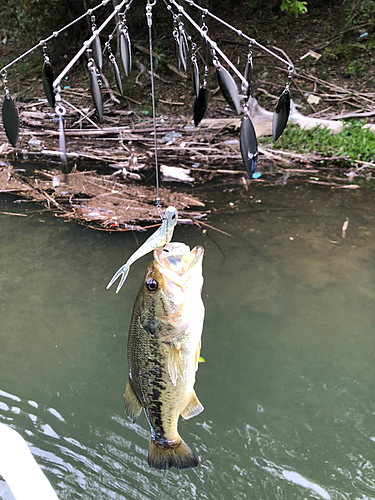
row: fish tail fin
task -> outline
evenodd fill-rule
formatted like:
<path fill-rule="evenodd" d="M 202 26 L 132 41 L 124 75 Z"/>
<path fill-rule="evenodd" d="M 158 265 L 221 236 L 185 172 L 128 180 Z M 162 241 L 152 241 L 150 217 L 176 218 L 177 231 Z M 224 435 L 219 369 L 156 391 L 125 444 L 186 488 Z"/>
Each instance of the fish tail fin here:
<path fill-rule="evenodd" d="M 177 442 L 169 443 L 162 443 L 151 439 L 148 455 L 148 463 L 150 467 L 161 470 L 168 469 L 172 467 L 183 470 L 195 467 L 198 465 L 198 460 L 189 447 L 180 438 Z"/>

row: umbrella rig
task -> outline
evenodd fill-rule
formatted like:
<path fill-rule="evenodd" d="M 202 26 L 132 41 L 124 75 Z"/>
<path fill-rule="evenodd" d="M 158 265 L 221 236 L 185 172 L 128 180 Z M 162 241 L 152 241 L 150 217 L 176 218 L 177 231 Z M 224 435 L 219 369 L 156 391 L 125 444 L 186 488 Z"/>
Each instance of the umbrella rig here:
<path fill-rule="evenodd" d="M 240 150 L 247 173 L 251 177 L 258 176 L 255 172 L 258 154 L 257 139 L 249 111 L 253 77 L 253 48 L 259 48 L 286 64 L 288 74 L 285 87 L 278 100 L 274 111 L 272 124 L 273 136 L 275 141 L 280 137 L 287 123 L 290 111 L 290 85 L 294 68 L 292 64 L 209 11 L 196 4 L 193 0 L 186 0 L 186 4 L 197 14 L 199 25 L 177 0 L 160 0 L 172 15 L 173 27 L 172 34 L 175 44 L 175 54 L 178 71 L 191 75 L 195 98 L 193 110 L 194 125 L 197 127 L 206 114 L 209 97 L 207 83 L 210 64 L 214 66 L 217 80 L 224 98 L 237 115 L 243 114 L 240 131 Z M 113 38 L 117 34 L 119 41 L 121 63 L 125 77 L 129 77 L 132 67 L 132 46 L 127 21 L 127 14 L 134 0 L 122 0 L 112 11 L 101 25 L 97 27 L 94 13 L 97 9 L 107 6 L 110 0 L 103 0 L 99 4 L 33 47 L 0 70 L 5 92 L 2 108 L 3 125 L 8 139 L 12 146 L 16 146 L 19 134 L 19 120 L 17 110 L 9 91 L 7 77 L 7 69 L 37 48 L 42 48 L 43 54 L 42 85 L 49 104 L 55 110 L 59 127 L 59 137 L 60 157 L 63 164 L 67 164 L 64 127 L 66 110 L 61 95 L 61 81 L 85 52 L 87 56 L 91 93 L 99 121 L 103 120 L 103 102 L 101 88 L 101 78 L 103 63 L 103 55 L 107 55 L 110 61 L 118 91 L 123 95 L 123 90 L 121 73 L 111 46 Z M 47 42 L 85 17 L 90 15 L 92 32 L 91 36 L 58 76 L 55 79 L 48 53 Z M 206 21 L 207 15 L 247 40 L 248 46 L 246 67 L 242 73 L 218 46 L 208 32 Z M 146 15 L 150 36 L 150 56 L 153 103 L 154 97 L 152 62 L 152 9 L 156 4 L 156 0 L 146 4 Z M 99 36 L 113 19 L 116 25 L 109 35 L 103 50 Z M 228 69 L 232 71 L 241 83 L 239 91 L 236 81 Z M 155 135 L 155 161 L 157 170 L 157 148 Z"/>

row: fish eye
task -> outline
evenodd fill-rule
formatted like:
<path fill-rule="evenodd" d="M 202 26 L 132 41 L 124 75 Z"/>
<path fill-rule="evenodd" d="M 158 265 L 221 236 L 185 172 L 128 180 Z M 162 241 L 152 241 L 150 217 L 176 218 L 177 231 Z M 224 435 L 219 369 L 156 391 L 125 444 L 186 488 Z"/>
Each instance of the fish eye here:
<path fill-rule="evenodd" d="M 156 292 L 158 288 L 158 282 L 153 278 L 148 278 L 145 283 L 146 287 L 149 292 Z"/>

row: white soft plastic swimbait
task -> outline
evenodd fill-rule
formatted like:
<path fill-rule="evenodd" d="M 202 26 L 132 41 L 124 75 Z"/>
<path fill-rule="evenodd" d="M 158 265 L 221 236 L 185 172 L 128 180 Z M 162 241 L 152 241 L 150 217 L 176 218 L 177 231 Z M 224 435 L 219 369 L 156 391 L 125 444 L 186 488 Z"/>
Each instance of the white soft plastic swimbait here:
<path fill-rule="evenodd" d="M 128 260 L 115 274 L 107 286 L 108 290 L 120 275 L 122 275 L 116 291 L 117 294 L 127 278 L 131 264 L 143 256 L 157 248 L 165 245 L 170 242 L 173 236 L 174 228 L 176 226 L 178 219 L 178 214 L 176 208 L 170 205 L 165 211 L 162 224 L 144 243 L 143 245 L 136 250 Z"/>

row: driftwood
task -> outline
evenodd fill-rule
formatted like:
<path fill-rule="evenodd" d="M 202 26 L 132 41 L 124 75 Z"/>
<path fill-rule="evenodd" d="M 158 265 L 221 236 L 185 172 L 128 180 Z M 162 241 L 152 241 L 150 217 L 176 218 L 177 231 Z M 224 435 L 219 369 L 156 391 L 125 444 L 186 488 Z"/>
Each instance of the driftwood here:
<path fill-rule="evenodd" d="M 0 170 L 0 191 L 16 193 L 43 202 L 67 219 L 74 219 L 105 230 L 141 230 L 144 224 L 157 223 L 159 219 L 154 205 L 155 193 L 153 189 L 129 184 L 135 180 L 139 182 L 154 175 L 154 146 L 153 123 L 151 118 L 138 119 L 133 111 L 116 110 L 107 97 L 105 104 L 105 120 L 99 126 L 95 122 L 90 95 L 87 89 L 63 90 L 66 107 L 66 138 L 68 159 L 98 162 L 116 170 L 107 176 L 91 173 L 77 173 L 68 175 L 69 183 L 64 185 L 62 173 L 54 172 L 49 179 L 46 172 L 37 174 L 37 186 L 9 166 Z M 240 117 L 203 119 L 198 128 L 192 127 L 190 119 L 157 119 L 156 133 L 158 144 L 158 156 L 167 179 L 204 182 L 219 176 L 230 176 L 248 190 L 251 183 L 282 184 L 303 181 L 333 187 L 354 189 L 353 179 L 357 177 L 370 178 L 374 166 L 373 162 L 357 162 L 345 170 L 340 167 L 347 159 L 339 157 L 327 159 L 317 155 L 302 155 L 259 146 L 259 169 L 264 171 L 261 179 L 247 180 L 239 147 Z M 0 129 L 0 158 L 13 158 L 15 153 L 26 153 L 29 157 L 58 160 L 58 130 L 54 114 L 47 105 L 45 98 L 33 103 L 23 105 L 20 114 L 21 126 L 19 146 L 14 149 L 7 143 L 5 133 Z M 298 78 L 314 86 L 314 93 L 329 104 L 333 100 L 347 102 L 363 109 L 350 113 L 360 116 L 375 114 L 374 95 L 342 89 L 298 70 Z M 161 198 L 165 205 L 178 204 L 184 223 L 190 223 L 203 216 L 203 212 L 186 212 L 191 207 L 205 208 L 202 200 L 163 190 Z M 336 134 L 344 125 L 337 119 L 349 113 L 323 118 L 318 115 L 303 116 L 292 102 L 289 122 L 307 128 L 324 125 Z M 258 137 L 272 134 L 273 112 L 264 110 L 253 97 L 249 103 L 251 116 Z M 60 184 L 57 189 L 52 189 L 52 176 L 59 177 Z M 298 91 L 304 94 L 303 83 L 298 82 Z M 177 132 L 171 141 L 168 132 Z M 172 107 L 182 103 L 168 102 Z"/>
<path fill-rule="evenodd" d="M 160 217 L 155 206 L 155 189 L 151 188 L 126 184 L 122 178 L 116 179 L 111 176 L 98 175 L 94 171 L 69 173 L 66 177 L 58 171 L 51 172 L 43 171 L 35 172 L 34 178 L 27 177 L 24 172 L 18 171 L 9 166 L 0 169 L 0 191 L 17 194 L 37 202 L 43 202 L 50 209 L 55 210 L 58 216 L 70 220 L 75 220 L 81 223 L 89 223 L 90 227 L 94 227 L 110 231 L 126 231 L 130 230 L 143 231 L 143 224 L 160 223 Z M 204 207 L 204 203 L 196 197 L 182 193 L 172 193 L 169 189 L 161 188 L 160 194 L 164 204 L 163 209 L 172 204 L 179 210 L 180 224 L 193 224 L 195 220 L 199 220 L 206 216 L 205 212 L 187 211 L 190 207 Z"/>

